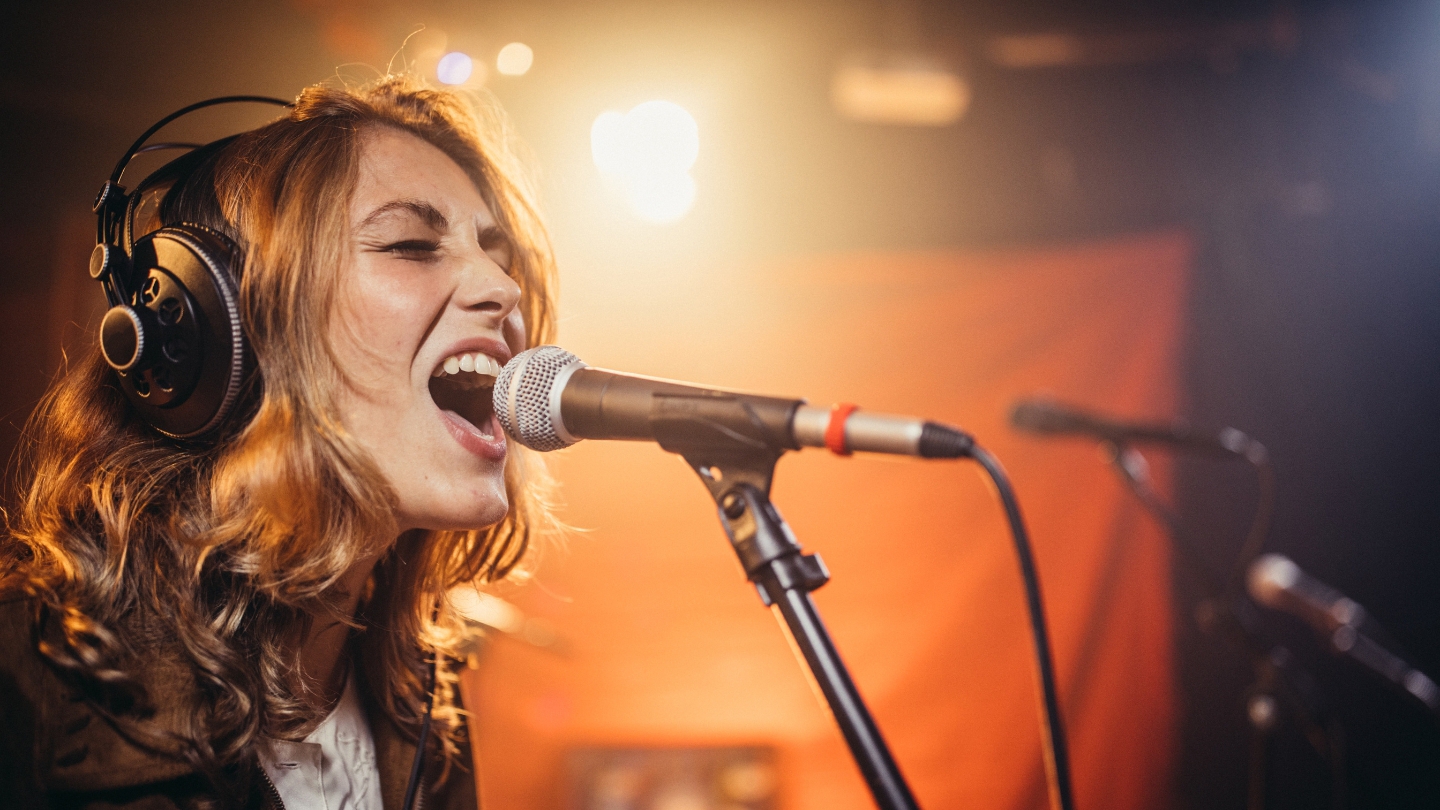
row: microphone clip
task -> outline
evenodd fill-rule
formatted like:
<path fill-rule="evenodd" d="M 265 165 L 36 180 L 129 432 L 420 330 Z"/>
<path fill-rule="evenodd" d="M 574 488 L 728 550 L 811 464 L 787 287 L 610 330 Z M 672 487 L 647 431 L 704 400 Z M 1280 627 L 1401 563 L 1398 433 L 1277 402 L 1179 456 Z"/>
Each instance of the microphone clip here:
<path fill-rule="evenodd" d="M 664 450 L 681 455 L 701 476 L 717 497 L 716 484 L 727 490 L 730 485 L 719 475 L 739 475 L 757 485 L 763 493 L 768 494 L 774 466 L 782 454 L 795 447 L 774 426 L 788 424 L 800 402 L 792 400 L 732 395 L 719 392 L 708 392 L 701 394 L 656 394 L 652 397 L 649 421 L 655 439 Z"/>
<path fill-rule="evenodd" d="M 766 496 L 751 485 L 742 483 L 732 487 L 719 501 L 722 522 L 749 580 L 754 584 L 764 604 L 769 607 L 779 599 L 784 591 L 791 590 L 808 593 L 824 585 L 831 577 L 819 555 L 804 554 L 793 533 Z"/>

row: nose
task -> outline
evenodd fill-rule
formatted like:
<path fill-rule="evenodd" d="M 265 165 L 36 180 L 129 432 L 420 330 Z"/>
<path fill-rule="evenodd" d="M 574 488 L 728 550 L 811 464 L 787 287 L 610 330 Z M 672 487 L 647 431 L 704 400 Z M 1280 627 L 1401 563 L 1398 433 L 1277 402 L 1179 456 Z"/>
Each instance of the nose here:
<path fill-rule="evenodd" d="M 521 288 L 508 272 L 486 253 L 477 248 L 473 256 L 468 256 L 461 271 L 461 278 L 455 294 L 457 303 L 465 310 L 492 314 L 497 322 L 504 320 L 517 307 L 521 297 Z"/>

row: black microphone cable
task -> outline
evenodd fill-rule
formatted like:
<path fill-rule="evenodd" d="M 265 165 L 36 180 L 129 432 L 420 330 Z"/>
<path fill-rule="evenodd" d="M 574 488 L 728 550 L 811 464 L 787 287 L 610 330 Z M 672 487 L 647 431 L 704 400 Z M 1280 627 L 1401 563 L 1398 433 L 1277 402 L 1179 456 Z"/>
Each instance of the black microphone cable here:
<path fill-rule="evenodd" d="M 432 649 L 429 656 L 423 719 L 417 738 L 417 747 L 403 800 L 401 806 L 402 810 L 415 810 L 421 779 L 424 754 L 432 722 L 434 699 L 434 693 L 438 683 L 438 651 Z M 440 605 L 437 600 L 433 615 L 437 620 L 440 613 Z"/>
<path fill-rule="evenodd" d="M 1042 695 L 1046 737 L 1043 749 L 1053 806 L 1059 810 L 1074 810 L 1067 740 L 1064 731 L 1050 641 L 1044 611 L 1039 578 L 1032 549 L 1016 495 L 1007 475 L 998 460 L 982 447 L 974 445 L 970 454 L 987 474 L 1002 502 L 1012 537 L 1024 587 Z"/>
<path fill-rule="evenodd" d="M 1232 593 L 1239 590 L 1251 563 L 1261 555 L 1274 513 L 1276 490 L 1275 474 L 1267 453 L 1245 454 L 1257 477 L 1257 503 L 1248 534 L 1242 545 L 1232 569 L 1227 587 Z"/>

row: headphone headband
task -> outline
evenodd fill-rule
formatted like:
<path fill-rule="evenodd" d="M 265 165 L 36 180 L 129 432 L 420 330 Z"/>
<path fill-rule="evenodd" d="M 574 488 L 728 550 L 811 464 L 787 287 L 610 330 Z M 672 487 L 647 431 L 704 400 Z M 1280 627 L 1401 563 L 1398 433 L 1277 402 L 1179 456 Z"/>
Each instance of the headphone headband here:
<path fill-rule="evenodd" d="M 211 98 L 189 105 L 166 116 L 147 129 L 132 145 L 117 163 L 109 179 L 110 183 L 119 183 L 130 160 L 141 151 L 148 139 L 169 123 L 192 112 L 205 108 L 224 104 L 252 102 L 273 104 L 278 106 L 289 107 L 294 106 L 292 102 L 273 97 L 244 95 L 236 95 Z"/>

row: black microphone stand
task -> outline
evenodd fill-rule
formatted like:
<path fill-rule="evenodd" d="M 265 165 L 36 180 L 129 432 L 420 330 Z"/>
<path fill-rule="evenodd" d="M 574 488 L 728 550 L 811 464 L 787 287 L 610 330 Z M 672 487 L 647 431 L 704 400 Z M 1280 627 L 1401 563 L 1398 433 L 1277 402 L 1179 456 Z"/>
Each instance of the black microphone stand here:
<path fill-rule="evenodd" d="M 917 803 L 837 651 L 809 593 L 829 581 L 829 573 L 818 555 L 806 554 L 768 498 L 775 464 L 786 449 L 754 419 L 754 430 L 736 432 L 733 420 L 708 420 L 682 399 L 672 403 L 660 396 L 653 421 L 662 448 L 680 455 L 699 475 L 718 506 L 720 519 L 749 581 L 754 584 L 764 605 L 775 610 L 803 655 L 841 731 L 878 807 L 882 810 L 918 810 Z"/>
<path fill-rule="evenodd" d="M 884 810 L 918 810 L 918 805 L 834 645 L 809 593 L 829 581 L 829 573 L 818 555 L 804 553 L 794 535 L 767 497 L 774 460 L 753 465 L 701 463 L 685 458 L 697 470 L 719 507 L 720 520 L 747 575 L 765 605 L 775 609 L 804 657 L 842 733 L 878 807 Z"/>
<path fill-rule="evenodd" d="M 1224 592 L 1215 586 L 1218 578 L 1199 552 L 1199 544 L 1178 515 L 1151 486 L 1147 462 L 1139 452 L 1121 442 L 1107 441 L 1101 443 L 1113 468 L 1142 506 L 1168 530 L 1173 546 L 1183 560 L 1181 567 L 1205 595 L 1194 613 L 1201 632 L 1227 637 L 1250 657 L 1256 677 L 1246 691 L 1246 712 L 1251 731 L 1247 810 L 1264 810 L 1267 795 L 1268 749 L 1283 705 L 1317 754 L 1326 762 L 1330 770 L 1332 807 L 1343 810 L 1346 803 L 1343 728 L 1330 714 L 1316 679 L 1297 664 L 1288 648 L 1265 641 L 1257 628 L 1258 618 L 1252 604 L 1232 592 Z M 1259 548 L 1251 548 L 1254 531 L 1245 549 L 1253 555 Z M 1263 451 L 1254 458 L 1263 458 Z"/>

